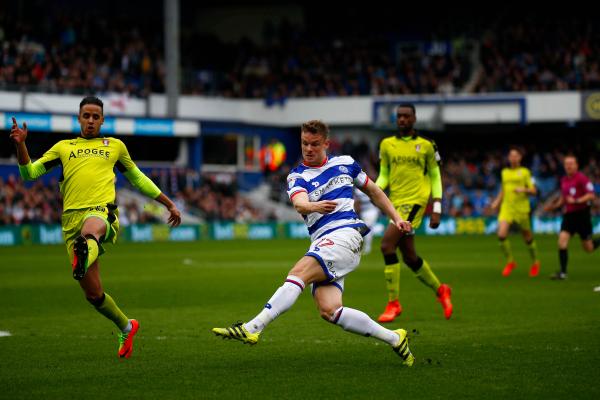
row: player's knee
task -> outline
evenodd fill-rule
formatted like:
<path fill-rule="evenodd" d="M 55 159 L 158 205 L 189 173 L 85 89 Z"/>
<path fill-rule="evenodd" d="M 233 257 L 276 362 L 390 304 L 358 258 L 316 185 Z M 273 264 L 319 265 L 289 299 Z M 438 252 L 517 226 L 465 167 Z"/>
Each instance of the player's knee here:
<path fill-rule="evenodd" d="M 403 256 L 403 260 L 406 265 L 414 272 L 416 272 L 421 268 L 423 264 L 423 260 L 419 257 L 415 255 L 416 256 Z"/>
<path fill-rule="evenodd" d="M 81 231 L 81 235 L 85 237 L 87 239 L 91 239 L 95 241 L 99 244 L 100 240 L 103 236 L 98 232 L 92 229 L 93 230 L 87 229 L 82 229 Z"/>
<path fill-rule="evenodd" d="M 341 304 L 337 304 L 335 305 L 319 305 L 319 311 L 321 318 L 328 322 L 335 323 L 336 312 L 343 306 Z"/>
<path fill-rule="evenodd" d="M 498 240 L 501 242 L 505 241 L 507 237 L 507 235 L 503 234 L 498 234 Z"/>
<path fill-rule="evenodd" d="M 381 251 L 384 255 L 391 254 L 395 254 L 396 250 L 396 245 L 393 241 L 389 240 L 382 240 L 380 247 Z"/>

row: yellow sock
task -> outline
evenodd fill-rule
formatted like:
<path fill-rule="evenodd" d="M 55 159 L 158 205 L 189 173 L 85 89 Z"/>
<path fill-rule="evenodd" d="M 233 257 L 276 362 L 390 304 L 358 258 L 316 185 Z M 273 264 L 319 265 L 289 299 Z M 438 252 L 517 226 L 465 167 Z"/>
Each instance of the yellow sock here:
<path fill-rule="evenodd" d="M 506 258 L 507 262 L 510 262 L 514 261 L 513 255 L 512 253 L 510 241 L 508 239 L 501 240 L 499 241 L 500 247 L 503 253 Z"/>
<path fill-rule="evenodd" d="M 127 317 L 119 308 L 116 304 L 112 297 L 105 293 L 104 294 L 104 300 L 99 306 L 95 306 L 96 310 L 107 318 L 115 323 L 119 329 L 124 330 L 127 326 L 129 321 Z"/>
<path fill-rule="evenodd" d="M 534 262 L 538 261 L 537 252 L 537 246 L 535 241 L 533 240 L 529 243 L 527 243 L 528 248 L 532 261 Z"/>
<path fill-rule="evenodd" d="M 98 243 L 95 239 L 91 238 L 87 238 L 88 254 L 87 260 L 87 264 L 86 268 L 90 266 L 95 262 L 98 257 L 99 253 L 99 248 Z"/>
<path fill-rule="evenodd" d="M 427 261 L 423 260 L 423 263 L 420 269 L 416 273 L 418 279 L 426 285 L 433 289 L 436 294 L 439 287 L 440 287 L 440 283 L 438 279 L 431 269 Z"/>
<path fill-rule="evenodd" d="M 384 271 L 388 293 L 389 302 L 399 300 L 400 269 L 400 265 L 399 262 L 394 264 L 386 265 Z"/>

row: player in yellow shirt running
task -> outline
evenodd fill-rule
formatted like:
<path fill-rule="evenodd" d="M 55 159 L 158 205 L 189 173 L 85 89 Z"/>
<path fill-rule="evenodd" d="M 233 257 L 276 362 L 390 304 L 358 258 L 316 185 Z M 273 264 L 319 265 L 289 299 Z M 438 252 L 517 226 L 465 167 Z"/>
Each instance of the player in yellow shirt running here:
<path fill-rule="evenodd" d="M 521 165 L 523 155 L 519 149 L 513 147 L 508 154 L 509 167 L 503 169 L 501 173 L 501 190 L 491 205 L 491 209 L 497 209 L 501 203 L 498 219 L 498 227 L 497 234 L 502 252 L 506 258 L 506 264 L 502 272 L 502 276 L 509 276 L 516 265 L 514 260 L 508 235 L 511 224 L 517 224 L 528 247 L 532 261 L 529 274 L 532 278 L 539 274 L 540 264 L 537 254 L 537 247 L 531 229 L 529 196 L 534 196 L 537 192 L 534 181 L 529 170 Z"/>
<path fill-rule="evenodd" d="M 397 124 L 399 131 L 395 136 L 385 138 L 380 145 L 380 173 L 376 183 L 382 189 L 389 187 L 390 199 L 403 219 L 412 223 L 413 231 L 407 234 L 402 233 L 391 223 L 387 228 L 382 239 L 381 248 L 385 264 L 385 275 L 388 292 L 388 303 L 384 312 L 378 319 L 381 322 L 391 322 L 402 312 L 399 297 L 400 266 L 396 250 L 400 249 L 404 263 L 415 273 L 419 280 L 432 289 L 442 305 L 446 320 L 451 317 L 453 310 L 451 299 L 451 288 L 445 284 L 441 284 L 427 262 L 417 254 L 414 242 L 414 230 L 420 226 L 430 195 L 433 199 L 433 211 L 430 221 L 430 227 L 434 229 L 439 226 L 441 214 L 442 184 L 439 165 L 440 157 L 434 142 L 417 134 L 413 127 L 417 119 L 414 104 L 406 103 L 397 107 Z"/>
<path fill-rule="evenodd" d="M 21 177 L 25 180 L 34 180 L 58 165 L 63 168 L 59 186 L 63 197 L 62 231 L 73 270 L 73 276 L 79 283 L 88 301 L 103 315 L 115 323 L 120 330 L 118 357 L 130 358 L 133 350 L 133 339 L 139 327 L 138 320 L 127 318 L 108 294 L 104 292 L 100 278 L 98 257 L 104 252 L 103 242 L 115 243 L 119 228 L 118 211 L 116 204 L 115 175 L 114 166 L 135 186 L 144 194 L 163 204 L 170 213 L 168 221 L 173 227 L 181 223 L 180 213 L 175 204 L 148 178 L 140 171 L 132 160 L 124 143 L 119 139 L 100 136 L 100 130 L 104 121 L 102 101 L 95 97 L 85 97 L 80 104 L 78 119 L 82 131 L 79 137 L 58 142 L 53 146 L 37 161 L 31 162 L 25 142 L 28 134 L 26 122 L 20 128 L 14 116 L 10 137 L 15 144 Z"/>

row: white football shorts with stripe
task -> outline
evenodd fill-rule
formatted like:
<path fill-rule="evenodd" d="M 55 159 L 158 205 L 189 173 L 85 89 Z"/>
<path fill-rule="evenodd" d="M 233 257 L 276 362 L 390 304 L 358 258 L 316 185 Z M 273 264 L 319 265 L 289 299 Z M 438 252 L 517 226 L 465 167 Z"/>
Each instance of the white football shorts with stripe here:
<path fill-rule="evenodd" d="M 313 292 L 316 287 L 330 284 L 334 285 L 343 291 L 344 285 L 344 277 L 357 268 L 360 262 L 363 238 L 360 232 L 353 228 L 341 228 L 324 235 L 311 243 L 309 249 L 305 255 L 315 257 L 323 269 L 327 277 L 327 281 L 319 283 L 313 286 Z"/>

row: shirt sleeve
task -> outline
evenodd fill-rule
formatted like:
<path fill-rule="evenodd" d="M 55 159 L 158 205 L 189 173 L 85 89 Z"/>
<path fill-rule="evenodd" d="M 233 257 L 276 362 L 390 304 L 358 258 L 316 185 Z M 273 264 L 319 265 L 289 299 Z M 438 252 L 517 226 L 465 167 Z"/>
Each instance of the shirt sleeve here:
<path fill-rule="evenodd" d="M 584 175 L 582 175 L 582 184 L 584 188 L 584 192 L 587 193 L 595 193 L 594 186 L 590 180 Z"/>
<path fill-rule="evenodd" d="M 429 169 L 428 175 L 430 179 L 431 185 L 431 194 L 432 198 L 436 198 L 443 199 L 443 191 L 441 174 L 440 167 L 436 164 L 434 167 Z"/>
<path fill-rule="evenodd" d="M 437 146 L 435 142 L 431 141 L 431 148 L 429 152 L 427 154 L 427 164 L 428 170 L 431 170 L 441 165 L 441 157 L 438 150 Z"/>
<path fill-rule="evenodd" d="M 137 168 L 136 164 L 133 161 L 131 157 L 125 144 L 120 140 L 117 142 L 120 144 L 118 160 L 116 164 L 118 171 L 124 174 L 124 173 L 132 169 Z"/>
<path fill-rule="evenodd" d="M 143 194 L 150 198 L 155 199 L 161 194 L 161 190 L 138 168 L 131 158 L 125 144 L 121 141 L 119 141 L 121 146 L 118 160 L 116 164 L 117 168 L 128 180 L 136 188 Z"/>
<path fill-rule="evenodd" d="M 44 153 L 43 156 L 34 162 L 30 162 L 25 165 L 19 165 L 19 171 L 22 178 L 24 181 L 34 180 L 46 173 L 55 167 L 62 164 L 59 150 L 61 142 L 57 143 Z"/>
<path fill-rule="evenodd" d="M 526 169 L 526 176 L 525 183 L 525 187 L 530 189 L 535 187 L 535 178 L 531 175 L 531 171 L 528 169 Z"/>
<path fill-rule="evenodd" d="M 353 179 L 353 181 L 354 185 L 358 187 L 362 187 L 366 186 L 369 181 L 367 174 L 363 171 L 361 166 L 360 165 L 357 161 L 353 160 L 353 163 L 351 167 L 350 174 Z"/>
<path fill-rule="evenodd" d="M 377 186 L 384 190 L 386 189 L 389 183 L 389 161 L 387 153 L 385 150 L 385 142 L 382 141 L 380 145 L 379 157 L 380 159 L 380 169 L 378 177 L 376 181 Z"/>
<path fill-rule="evenodd" d="M 287 181 L 287 193 L 291 201 L 295 195 L 302 192 L 308 193 L 307 182 L 303 179 L 301 175 L 296 173 L 288 174 Z"/>

